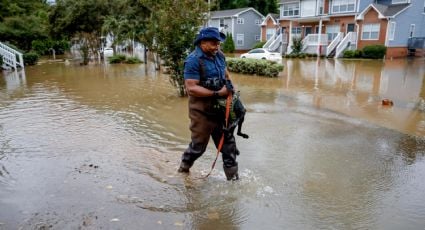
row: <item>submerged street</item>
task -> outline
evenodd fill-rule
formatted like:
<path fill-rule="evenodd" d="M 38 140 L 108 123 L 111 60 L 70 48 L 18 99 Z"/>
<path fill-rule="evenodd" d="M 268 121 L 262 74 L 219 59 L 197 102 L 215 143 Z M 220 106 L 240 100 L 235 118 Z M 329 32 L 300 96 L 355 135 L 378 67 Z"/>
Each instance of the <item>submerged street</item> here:
<path fill-rule="evenodd" d="M 425 97 L 425 60 L 353 60 L 313 59 L 309 60 L 283 59 L 284 70 L 277 79 L 237 74 L 231 75 L 248 110 L 243 128 L 249 139 L 237 138 L 241 181 L 227 183 L 221 165 L 221 157 L 211 177 L 204 180 L 196 179 L 208 172 L 215 155 L 215 149 L 211 141 L 206 153 L 195 164 L 189 176 L 176 173 L 180 158 L 190 139 L 187 99 L 178 97 L 167 76 L 154 71 L 152 65 L 111 65 L 92 64 L 88 66 L 68 65 L 62 62 L 49 62 L 26 68 L 25 74 L 3 72 L 0 76 L 0 229 L 275 229 L 422 229 L 425 224 Z M 382 99 L 392 99 L 394 106 L 382 106 Z"/>

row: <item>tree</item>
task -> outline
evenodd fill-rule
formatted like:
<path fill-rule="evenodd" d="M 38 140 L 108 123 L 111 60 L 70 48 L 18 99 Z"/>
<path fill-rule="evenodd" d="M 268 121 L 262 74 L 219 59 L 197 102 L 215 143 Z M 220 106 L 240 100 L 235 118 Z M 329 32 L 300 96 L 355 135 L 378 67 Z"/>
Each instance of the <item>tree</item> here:
<path fill-rule="evenodd" d="M 0 0 L 0 37 L 2 41 L 7 41 L 21 49 L 27 51 L 31 49 L 31 44 L 33 40 L 47 38 L 48 20 L 48 14 L 49 6 L 45 1 L 35 0 L 28 0 L 24 1 L 20 0 Z"/>
<path fill-rule="evenodd" d="M 231 33 L 227 33 L 226 36 L 226 40 L 224 41 L 223 48 L 223 52 L 228 53 L 233 53 L 235 49 L 235 46 L 234 41 L 232 37 L 232 34 Z"/>
<path fill-rule="evenodd" d="M 277 13 L 278 11 L 278 7 L 277 0 L 216 0 L 215 2 L 214 0 L 214 5 L 211 10 L 223 10 L 241 8 L 248 7 L 252 7 L 254 8 L 264 15 L 266 15 L 269 13 Z"/>
<path fill-rule="evenodd" d="M 198 31 L 200 26 L 203 25 L 206 20 L 207 5 L 204 0 L 162 0 L 159 4 L 157 0 L 145 0 L 151 13 L 150 22 L 147 28 L 144 39 L 146 39 L 151 51 L 157 52 L 164 61 L 166 66 L 170 66 L 170 80 L 172 84 L 178 88 L 179 95 L 183 96 L 186 94 L 184 86 L 183 71 L 183 64 L 184 60 L 189 53 L 191 48 L 193 48 L 193 43 L 195 36 Z"/>
<path fill-rule="evenodd" d="M 54 6 L 49 18 L 51 26 L 51 31 L 52 35 L 59 38 L 64 36 L 69 39 L 73 39 L 78 43 L 83 59 L 83 64 L 88 64 L 89 52 L 97 56 L 97 51 L 100 47 L 101 30 L 106 16 L 109 15 L 110 11 L 114 6 L 111 0 L 56 0 L 56 5 Z"/>

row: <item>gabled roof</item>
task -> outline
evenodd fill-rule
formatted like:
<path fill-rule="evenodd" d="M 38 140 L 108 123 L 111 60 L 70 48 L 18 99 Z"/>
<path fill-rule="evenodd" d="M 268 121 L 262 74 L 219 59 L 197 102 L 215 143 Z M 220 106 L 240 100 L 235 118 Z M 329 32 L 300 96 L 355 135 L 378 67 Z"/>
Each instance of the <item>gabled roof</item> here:
<path fill-rule="evenodd" d="M 262 25 L 267 25 L 266 21 L 270 18 L 276 26 L 278 23 L 280 15 L 279 14 L 269 13 L 264 20 L 263 19 Z"/>
<path fill-rule="evenodd" d="M 409 8 L 411 4 L 406 4 L 388 5 L 384 5 L 380 4 L 375 3 L 371 4 L 367 7 L 358 15 L 357 19 L 359 20 L 363 20 L 365 15 L 370 9 L 374 9 L 379 14 L 378 18 L 382 19 L 389 18 L 393 18 L 408 8 Z"/>
<path fill-rule="evenodd" d="M 252 7 L 248 7 L 246 8 L 232 9 L 228 10 L 214 11 L 210 12 L 211 16 L 211 19 L 216 18 L 237 17 L 241 14 L 250 10 L 252 10 L 256 13 L 263 18 L 264 18 L 264 16 Z"/>

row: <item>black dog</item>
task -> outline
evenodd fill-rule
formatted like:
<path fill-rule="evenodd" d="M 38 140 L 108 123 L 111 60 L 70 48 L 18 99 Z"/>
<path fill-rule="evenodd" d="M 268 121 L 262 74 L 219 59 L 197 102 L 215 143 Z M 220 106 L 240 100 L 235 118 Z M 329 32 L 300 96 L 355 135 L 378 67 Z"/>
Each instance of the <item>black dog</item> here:
<path fill-rule="evenodd" d="M 239 98 L 239 95 L 235 95 L 237 96 L 234 96 L 232 102 L 233 104 L 231 113 L 233 113 L 230 117 L 228 127 L 224 129 L 227 132 L 233 134 L 236 128 L 236 126 L 238 127 L 237 131 L 237 135 L 242 137 L 244 138 L 248 138 L 250 137 L 246 134 L 241 132 L 242 126 L 244 121 L 245 113 L 246 115 L 246 110 L 242 102 Z"/>

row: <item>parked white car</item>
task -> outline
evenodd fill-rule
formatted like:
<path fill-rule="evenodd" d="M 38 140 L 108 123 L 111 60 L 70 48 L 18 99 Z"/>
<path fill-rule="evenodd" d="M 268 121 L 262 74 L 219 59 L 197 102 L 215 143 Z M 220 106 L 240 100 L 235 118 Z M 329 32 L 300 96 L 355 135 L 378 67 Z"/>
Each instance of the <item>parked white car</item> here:
<path fill-rule="evenodd" d="M 104 57 L 109 57 L 113 56 L 113 48 L 104 48 L 103 53 Z"/>
<path fill-rule="evenodd" d="M 278 62 L 282 61 L 282 57 L 280 53 L 275 52 L 271 52 L 266 49 L 262 48 L 258 48 L 256 49 L 251 50 L 247 53 L 244 53 L 239 57 L 244 58 L 258 59 L 262 59 Z"/>

